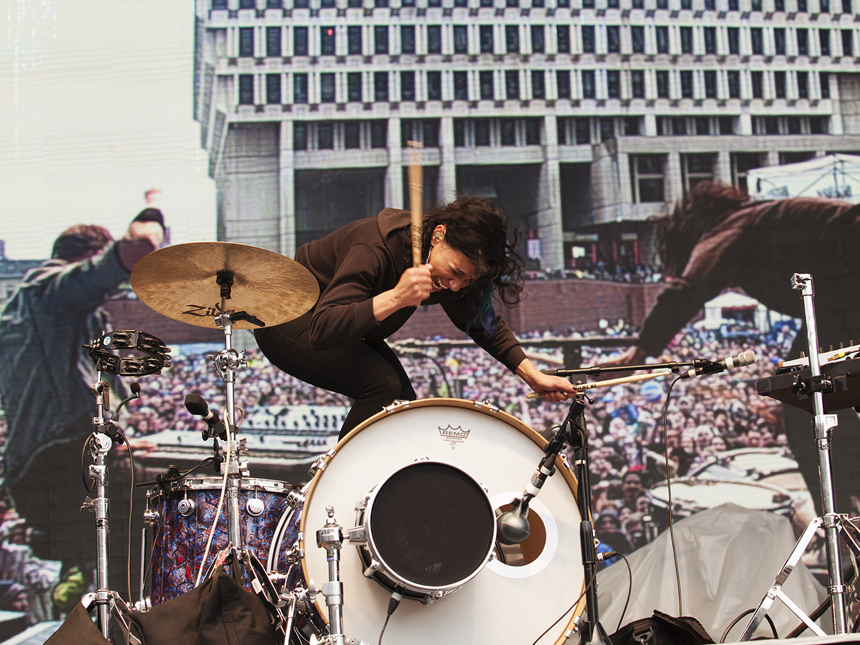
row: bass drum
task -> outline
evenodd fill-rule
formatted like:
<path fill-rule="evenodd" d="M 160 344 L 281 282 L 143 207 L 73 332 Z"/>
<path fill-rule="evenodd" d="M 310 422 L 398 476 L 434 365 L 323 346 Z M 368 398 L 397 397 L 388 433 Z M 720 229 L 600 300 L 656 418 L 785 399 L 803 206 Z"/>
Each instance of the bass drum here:
<path fill-rule="evenodd" d="M 326 507 L 333 506 L 336 520 L 346 530 L 357 524 L 368 540 L 355 544 L 345 541 L 340 555 L 345 637 L 375 644 L 379 639 L 394 585 L 415 592 L 412 598 L 407 592 L 385 630 L 384 641 L 398 645 L 500 643 L 562 643 L 584 608 L 579 513 L 576 498 L 576 479 L 560 458 L 556 474 L 549 478 L 529 508 L 530 538 L 516 547 L 493 547 L 494 515 L 510 508 L 509 503 L 523 491 L 544 454 L 545 439 L 519 421 L 489 404 L 452 399 L 430 399 L 396 403 L 357 427 L 339 443 L 310 484 L 299 521 L 298 546 L 304 551 L 301 563 L 303 582 L 320 587 L 329 579 L 326 551 L 317 546 L 315 536 L 327 521 Z M 317 597 L 310 622 L 324 624 L 329 619 L 322 596 Z M 285 546 L 276 549 L 282 566 Z M 470 521 L 452 520 L 466 513 Z M 363 575 L 368 561 L 373 572 Z"/>

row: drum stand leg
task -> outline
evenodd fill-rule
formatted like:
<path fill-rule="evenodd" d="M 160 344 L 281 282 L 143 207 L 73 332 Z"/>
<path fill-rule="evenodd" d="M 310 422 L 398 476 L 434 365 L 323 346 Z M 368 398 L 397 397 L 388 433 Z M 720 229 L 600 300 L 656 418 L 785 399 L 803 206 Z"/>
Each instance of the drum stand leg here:
<path fill-rule="evenodd" d="M 324 526 L 315 533 L 318 546 L 325 549 L 327 556 L 329 581 L 323 584 L 322 592 L 326 599 L 329 615 L 329 634 L 319 642 L 328 645 L 368 645 L 362 641 L 345 638 L 343 631 L 343 585 L 340 579 L 340 552 L 344 538 L 341 526 L 334 520 L 334 507 L 326 506 L 327 520 Z"/>
<path fill-rule="evenodd" d="M 836 414 L 824 414 L 824 391 L 833 385 L 822 379 L 819 358 L 819 345 L 813 301 L 814 293 L 811 274 L 795 274 L 792 278 L 792 288 L 800 293 L 803 303 L 808 346 L 811 377 L 797 392 L 812 395 L 815 439 L 818 447 L 820 480 L 823 512 L 822 517 L 816 518 L 809 525 L 783 567 L 774 584 L 768 592 L 744 630 L 738 641 L 749 640 L 775 598 L 779 598 L 790 610 L 819 635 L 825 635 L 780 589 L 819 527 L 824 527 L 830 584 L 829 591 L 835 636 L 847 633 L 846 604 L 845 597 L 847 589 L 843 582 L 841 556 L 839 546 L 839 534 L 850 535 L 856 542 L 857 528 L 836 513 L 831 461 L 831 431 L 838 426 Z"/>

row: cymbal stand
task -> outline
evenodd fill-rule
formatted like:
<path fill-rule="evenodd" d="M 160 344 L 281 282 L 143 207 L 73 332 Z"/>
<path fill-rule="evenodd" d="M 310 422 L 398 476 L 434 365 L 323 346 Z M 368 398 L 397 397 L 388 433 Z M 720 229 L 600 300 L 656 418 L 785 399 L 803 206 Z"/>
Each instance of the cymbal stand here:
<path fill-rule="evenodd" d="M 840 532 L 848 536 L 857 535 L 857 528 L 845 516 L 836 514 L 831 461 L 831 431 L 838 426 L 836 414 L 824 414 L 824 391 L 832 389 L 832 384 L 822 377 L 819 356 L 817 326 L 813 304 L 814 293 L 812 275 L 796 273 L 792 278 L 792 288 L 800 293 L 803 302 L 811 376 L 803 387 L 806 394 L 812 394 L 815 439 L 818 447 L 820 484 L 821 488 L 823 516 L 812 520 L 778 575 L 773 585 L 752 616 L 738 640 L 745 641 L 750 639 L 775 598 L 779 598 L 791 611 L 815 631 L 821 631 L 809 619 L 780 589 L 820 526 L 824 529 L 830 584 L 829 591 L 834 629 L 834 635 L 845 634 L 847 630 L 846 607 L 845 597 L 847 589 L 843 579 L 839 540 Z"/>
<path fill-rule="evenodd" d="M 226 408 L 223 421 L 226 427 L 229 448 L 225 460 L 222 464 L 222 474 L 227 473 L 226 504 L 226 513 L 229 544 L 234 561 L 249 568 L 247 555 L 242 546 L 239 503 L 241 477 L 249 475 L 248 462 L 239 458 L 236 424 L 235 403 L 235 378 L 237 369 L 248 367 L 244 349 L 239 351 L 234 349 L 232 342 L 234 321 L 245 320 L 263 326 L 263 322 L 245 312 L 227 312 L 227 302 L 231 297 L 231 290 L 233 283 L 233 273 L 229 271 L 218 271 L 216 280 L 220 288 L 220 315 L 215 318 L 216 324 L 224 329 L 225 341 L 225 349 L 209 357 L 225 385 L 226 393 Z"/>

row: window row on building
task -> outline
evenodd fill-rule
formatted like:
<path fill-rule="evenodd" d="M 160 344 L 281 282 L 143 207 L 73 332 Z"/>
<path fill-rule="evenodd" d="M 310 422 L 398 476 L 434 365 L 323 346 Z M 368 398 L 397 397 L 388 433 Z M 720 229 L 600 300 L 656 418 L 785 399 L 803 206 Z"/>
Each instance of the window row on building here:
<path fill-rule="evenodd" d="M 621 137 L 638 136 L 642 134 L 644 118 L 640 116 L 591 118 L 587 117 L 562 117 L 557 120 L 558 145 L 589 145 Z M 738 118 L 733 116 L 682 116 L 656 115 L 657 136 L 721 136 L 738 134 Z M 753 117 L 753 129 L 756 134 L 767 135 L 828 135 L 829 123 L 829 116 L 790 116 L 768 115 Z"/>
<path fill-rule="evenodd" d="M 777 70 L 637 69 L 515 70 L 406 70 L 398 72 L 322 72 L 279 74 L 238 74 L 238 105 L 263 105 L 394 102 L 509 100 L 607 100 L 660 99 L 819 100 L 831 97 L 831 75 L 826 72 Z"/>
<path fill-rule="evenodd" d="M 718 179 L 746 189 L 748 171 L 767 165 L 766 155 L 760 152 L 731 152 L 729 158 L 731 177 L 720 177 L 718 170 L 719 154 L 714 153 L 690 153 L 678 155 L 684 191 L 690 191 L 698 182 Z M 669 154 L 641 154 L 629 156 L 629 165 L 633 203 L 657 203 L 666 201 L 667 168 L 669 163 Z M 807 161 L 815 156 L 815 151 L 782 151 L 778 156 L 780 165 Z"/>
<path fill-rule="evenodd" d="M 499 9 L 508 8 L 523 9 L 536 8 L 589 10 L 636 9 L 652 10 L 786 13 L 854 14 L 853 0 L 211 0 L 211 9 L 215 11 L 227 10 L 231 11 L 252 10 L 257 11 L 307 9 L 318 10 L 322 9 L 422 8 L 482 8 Z"/>
<path fill-rule="evenodd" d="M 855 28 L 785 26 L 649 24 L 497 24 L 345 24 L 240 27 L 228 36 L 233 40 L 225 45 L 233 57 L 370 56 L 374 55 L 587 54 L 701 55 L 822 56 L 854 56 L 857 49 Z"/>
<path fill-rule="evenodd" d="M 293 148 L 297 151 L 355 150 L 383 149 L 388 147 L 388 121 L 383 119 L 344 121 L 294 121 L 293 126 Z M 453 145 L 458 148 L 491 147 L 515 147 L 541 145 L 543 141 L 543 119 L 538 117 L 524 118 L 505 117 L 501 118 L 453 118 Z M 558 144 L 568 146 L 597 144 L 621 137 L 641 136 L 644 116 L 610 117 L 562 117 L 557 119 Z M 658 134 L 662 136 L 710 136 L 736 134 L 736 116 L 708 116 L 682 117 L 657 115 Z M 810 135 L 827 134 L 828 117 L 810 116 L 766 116 L 752 117 L 756 134 L 765 135 Z M 440 148 L 441 119 L 400 119 L 400 146 L 406 148 L 409 141 L 419 141 L 427 148 Z"/>

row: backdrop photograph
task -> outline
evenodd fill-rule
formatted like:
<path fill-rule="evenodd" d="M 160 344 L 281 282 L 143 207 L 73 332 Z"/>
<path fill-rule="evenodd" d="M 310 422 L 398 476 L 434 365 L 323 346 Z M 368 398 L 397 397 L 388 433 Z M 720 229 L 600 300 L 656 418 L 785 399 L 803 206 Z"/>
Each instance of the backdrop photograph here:
<path fill-rule="evenodd" d="M 856 12 L 848 0 L 0 0 L 0 147 L 0 466 L 0 643 L 43 644 L 96 590 L 107 589 L 144 617 L 208 581 L 229 544 L 253 554 L 283 592 L 327 583 L 326 552 L 313 537 L 329 521 L 365 536 L 341 551 L 347 637 L 402 643 L 561 643 L 579 615 L 593 620 L 598 569 L 606 632 L 657 610 L 699 618 L 714 640 L 764 595 L 795 542 L 828 507 L 853 518 L 860 510 L 860 430 L 851 383 L 860 337 L 859 273 L 860 129 Z M 833 570 L 825 531 L 818 531 L 802 555 L 804 612 L 826 597 Z M 745 563 L 738 594 L 675 575 L 669 526 L 695 526 L 680 565 L 684 575 Z M 801 382 L 817 364 L 836 384 L 826 393 L 830 472 L 822 482 L 813 397 Z M 289 643 L 316 643 L 330 625 L 324 598 L 299 606 Z M 740 536 L 754 516 L 772 519 L 782 541 L 747 537 L 746 548 L 698 543 L 724 529 Z M 432 534 L 454 562 L 420 562 Z M 546 445 L 557 450 L 551 474 L 535 488 Z M 382 504 L 402 504 L 403 517 L 373 519 Z M 103 631 L 105 604 L 90 600 L 92 624 Z M 597 546 L 581 544 L 580 525 L 591 521 Z M 787 633 L 797 620 L 782 606 L 778 627 Z M 389 598 L 402 592 L 406 600 L 392 617 Z M 249 564 L 238 585 L 254 591 Z M 400 530 L 423 544 L 409 552 Z M 530 607 L 514 627 L 502 619 Z M 629 583 L 635 606 L 621 610 Z M 818 347 L 810 348 L 810 305 Z"/>

